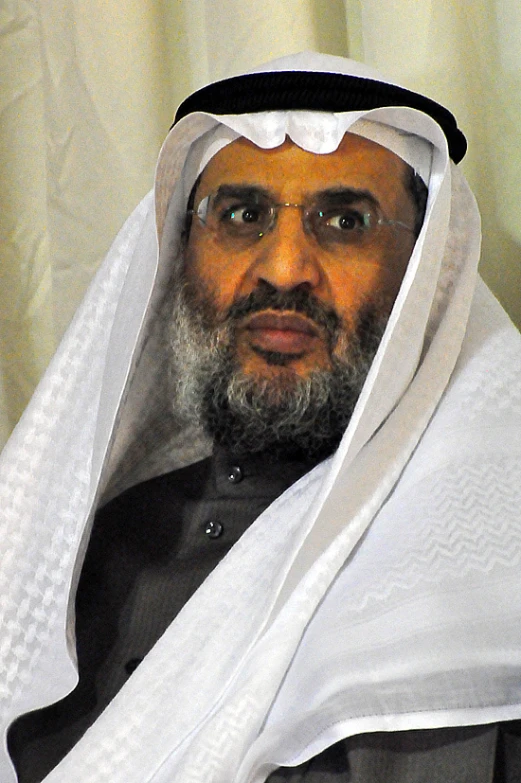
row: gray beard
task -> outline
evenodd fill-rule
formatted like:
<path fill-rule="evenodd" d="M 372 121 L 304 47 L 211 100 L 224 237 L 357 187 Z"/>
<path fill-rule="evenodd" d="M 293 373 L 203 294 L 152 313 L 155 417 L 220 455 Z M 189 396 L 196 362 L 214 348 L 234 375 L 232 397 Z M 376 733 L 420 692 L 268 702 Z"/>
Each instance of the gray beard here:
<path fill-rule="evenodd" d="M 310 294 L 297 295 L 276 293 L 272 290 L 252 294 L 253 302 L 243 301 L 237 309 L 234 305 L 223 319 L 218 317 L 214 303 L 208 294 L 195 293 L 186 283 L 177 287 L 170 330 L 171 372 L 175 413 L 182 424 L 201 428 L 217 443 L 237 456 L 268 451 L 276 458 L 309 458 L 319 461 L 335 451 L 349 422 L 386 326 L 388 315 L 371 303 L 362 308 L 355 329 L 348 329 Z M 329 338 L 330 368 L 313 371 L 306 377 L 300 377 L 288 364 L 288 356 L 265 353 L 265 361 L 280 368 L 271 378 L 242 372 L 236 358 L 236 328 L 239 318 L 249 313 L 269 308 L 303 312 L 325 328 Z"/>

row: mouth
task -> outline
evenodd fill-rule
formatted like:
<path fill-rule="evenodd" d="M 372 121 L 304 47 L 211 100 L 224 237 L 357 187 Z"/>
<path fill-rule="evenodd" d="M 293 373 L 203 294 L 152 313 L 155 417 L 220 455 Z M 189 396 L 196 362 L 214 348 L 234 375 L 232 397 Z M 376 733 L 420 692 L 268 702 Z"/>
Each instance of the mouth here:
<path fill-rule="evenodd" d="M 244 327 L 253 346 L 266 351 L 289 355 L 300 356 L 306 353 L 313 348 L 314 344 L 320 337 L 318 328 L 307 318 L 299 314 L 293 313 L 284 313 L 264 312 L 253 316 L 247 321 Z"/>

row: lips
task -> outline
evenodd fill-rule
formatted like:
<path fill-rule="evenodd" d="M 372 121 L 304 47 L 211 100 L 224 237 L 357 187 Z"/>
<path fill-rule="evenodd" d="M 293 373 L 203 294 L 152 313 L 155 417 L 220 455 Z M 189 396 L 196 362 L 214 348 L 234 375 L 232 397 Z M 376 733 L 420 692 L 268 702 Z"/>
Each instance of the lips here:
<path fill-rule="evenodd" d="M 314 324 L 306 318 L 298 314 L 292 313 L 280 313 L 267 312 L 253 315 L 244 326 L 251 340 L 253 345 L 264 350 L 287 354 L 301 355 L 311 349 L 315 341 L 319 336 L 318 330 Z"/>

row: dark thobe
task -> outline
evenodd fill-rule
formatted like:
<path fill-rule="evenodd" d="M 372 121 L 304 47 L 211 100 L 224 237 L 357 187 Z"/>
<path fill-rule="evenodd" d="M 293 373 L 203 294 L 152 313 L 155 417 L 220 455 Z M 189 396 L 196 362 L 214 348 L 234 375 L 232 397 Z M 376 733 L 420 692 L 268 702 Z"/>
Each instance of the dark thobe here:
<path fill-rule="evenodd" d="M 97 514 L 77 592 L 76 619 L 79 682 L 74 691 L 58 703 L 19 718 L 9 732 L 9 746 L 21 783 L 38 783 L 63 758 L 113 698 L 183 606 L 244 531 L 274 499 L 312 467 L 311 462 L 287 461 L 283 463 L 262 456 L 239 461 L 220 451 L 212 458 L 143 483 L 110 502 Z M 275 770 L 268 780 L 274 783 L 521 783 L 521 730 L 516 723 L 508 725 L 370 734 L 344 740 L 299 767 Z"/>

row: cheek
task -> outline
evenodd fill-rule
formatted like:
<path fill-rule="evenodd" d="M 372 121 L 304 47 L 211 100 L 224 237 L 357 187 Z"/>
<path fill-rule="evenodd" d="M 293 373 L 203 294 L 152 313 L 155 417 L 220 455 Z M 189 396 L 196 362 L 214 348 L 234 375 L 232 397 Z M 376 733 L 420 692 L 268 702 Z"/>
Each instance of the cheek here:
<path fill-rule="evenodd" d="M 347 322 L 353 322 L 361 308 L 369 302 L 378 303 L 378 307 L 389 313 L 400 287 L 402 276 L 380 265 L 367 263 L 363 265 L 357 264 L 351 264 L 330 272 L 330 288 L 333 293 L 334 301 L 334 306 L 340 316 Z"/>
<path fill-rule="evenodd" d="M 199 241 L 196 237 L 190 239 L 185 256 L 184 276 L 187 281 L 194 290 L 199 289 L 210 295 L 219 309 L 228 308 L 234 301 L 240 289 L 244 272 L 243 265 L 239 258 L 232 259 L 220 249 L 215 247 L 210 241 Z"/>
<path fill-rule="evenodd" d="M 184 278 L 192 292 L 197 298 L 210 298 L 218 307 L 223 294 L 224 282 L 219 272 L 219 265 L 214 253 L 208 251 L 205 247 L 201 247 L 200 243 L 191 240 L 185 253 L 184 272 Z"/>

